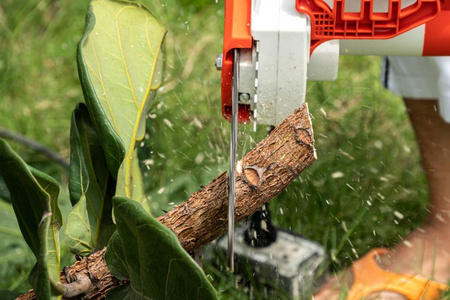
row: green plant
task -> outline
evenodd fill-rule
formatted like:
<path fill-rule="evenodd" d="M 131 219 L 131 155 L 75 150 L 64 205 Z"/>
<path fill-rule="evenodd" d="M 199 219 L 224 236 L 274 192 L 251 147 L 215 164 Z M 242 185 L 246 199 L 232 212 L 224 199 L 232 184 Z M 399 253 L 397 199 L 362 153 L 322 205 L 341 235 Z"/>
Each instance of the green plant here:
<path fill-rule="evenodd" d="M 70 137 L 71 157 L 69 188 L 72 208 L 67 214 L 64 232 L 64 239 L 71 252 L 77 255 L 86 256 L 108 245 L 106 258 L 109 268 L 117 278 L 130 280 L 130 284 L 111 291 L 107 297 L 114 299 L 141 297 L 155 299 L 170 298 L 208 299 L 217 297 L 214 290 L 202 271 L 180 245 L 175 235 L 152 216 L 146 198 L 138 159 L 137 144 L 144 138 L 146 117 L 162 78 L 162 64 L 160 51 L 166 30 L 147 8 L 138 3 L 110 0 L 93 0 L 87 13 L 85 31 L 79 44 L 77 57 L 79 74 L 86 104 L 79 103 L 73 113 Z M 4 140 L 0 140 L 0 172 L 6 183 L 22 235 L 36 258 L 37 262 L 29 277 L 38 299 L 69 297 L 85 292 L 78 287 L 60 282 L 59 275 L 61 270 L 59 233 L 63 220 L 58 201 L 59 187 L 57 182 L 49 176 L 27 165 L 9 146 Z"/>

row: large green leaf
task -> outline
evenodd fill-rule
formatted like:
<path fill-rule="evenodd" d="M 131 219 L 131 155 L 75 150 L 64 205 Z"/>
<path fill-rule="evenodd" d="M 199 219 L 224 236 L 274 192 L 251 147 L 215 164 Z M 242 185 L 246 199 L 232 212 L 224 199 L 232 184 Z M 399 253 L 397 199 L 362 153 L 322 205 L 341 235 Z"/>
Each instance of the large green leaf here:
<path fill-rule="evenodd" d="M 30 279 L 33 286 L 39 299 L 48 299 L 51 295 L 51 286 L 50 281 L 58 282 L 60 267 L 59 230 L 62 224 L 62 217 L 58 205 L 59 186 L 55 180 L 49 176 L 33 168 L 27 166 L 25 162 L 14 152 L 4 140 L 0 139 L 0 172 L 4 179 L 9 190 L 13 207 L 23 236 L 28 245 L 37 259 L 37 263 Z"/>
<path fill-rule="evenodd" d="M 114 193 L 115 181 L 111 176 L 106 164 L 105 156 L 98 135 L 91 121 L 87 108 L 84 104 L 79 104 L 73 113 L 72 118 L 70 143 L 71 141 L 71 155 L 70 178 L 69 185 L 71 201 L 74 205 L 68 215 L 65 230 L 65 241 L 71 251 L 78 254 L 89 254 L 95 249 L 100 249 L 104 247 L 115 229 L 112 219 L 112 206 L 111 199 Z"/>
<path fill-rule="evenodd" d="M 138 3 L 108 0 L 93 0 L 87 14 L 85 31 L 78 47 L 78 63 L 80 78 L 89 110 L 102 139 L 103 148 L 105 149 L 108 165 L 113 175 L 119 177 L 116 194 L 136 200 L 144 198 L 139 193 L 142 189 L 142 182 L 132 174 L 133 160 L 137 159 L 134 152 L 136 143 L 144 137 L 145 129 L 145 118 L 155 94 L 161 83 L 161 67 L 160 50 L 166 31 L 162 25 L 147 8 Z"/>
<path fill-rule="evenodd" d="M 217 295 L 201 269 L 183 249 L 174 233 L 164 226 L 145 211 L 139 203 L 124 198 L 116 197 L 112 200 L 114 204 L 114 213 L 118 229 L 109 242 L 105 258 L 112 273 L 120 279 L 130 279 L 130 284 L 108 293 L 108 299 L 217 299 Z"/>
<path fill-rule="evenodd" d="M 21 233 L 15 218 L 13 209 L 11 204 L 7 203 L 0 198 L 0 253 L 4 254 L 3 249 L 9 247 L 10 245 L 18 242 L 17 238 L 20 238 L 21 242 L 23 239 Z M 9 239 L 15 240 L 12 242 L 10 242 Z"/>

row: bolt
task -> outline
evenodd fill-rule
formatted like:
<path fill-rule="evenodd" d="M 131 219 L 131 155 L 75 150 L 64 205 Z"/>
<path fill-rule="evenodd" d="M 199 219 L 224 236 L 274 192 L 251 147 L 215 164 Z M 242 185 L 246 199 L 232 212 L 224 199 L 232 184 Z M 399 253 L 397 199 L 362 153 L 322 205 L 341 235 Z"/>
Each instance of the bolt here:
<path fill-rule="evenodd" d="M 250 98 L 250 94 L 246 93 L 240 93 L 239 96 L 239 101 L 243 103 L 248 103 L 251 97 Z"/>
<path fill-rule="evenodd" d="M 215 61 L 215 65 L 217 70 L 221 70 L 222 69 L 223 59 L 223 54 L 218 54 L 216 57 Z"/>

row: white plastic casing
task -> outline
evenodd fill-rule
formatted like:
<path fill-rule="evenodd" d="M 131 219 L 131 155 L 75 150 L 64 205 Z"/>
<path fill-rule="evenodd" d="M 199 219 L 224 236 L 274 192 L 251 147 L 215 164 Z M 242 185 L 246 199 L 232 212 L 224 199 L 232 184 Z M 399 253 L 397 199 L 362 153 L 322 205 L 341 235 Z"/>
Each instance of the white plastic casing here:
<path fill-rule="evenodd" d="M 339 56 L 339 41 L 326 42 L 318 47 L 314 52 L 310 60 L 310 31 L 309 20 L 307 16 L 298 12 L 292 0 L 252 0 L 251 34 L 255 43 L 253 51 L 242 50 L 241 52 L 239 92 L 249 94 L 253 100 L 251 104 L 254 114 L 254 120 L 258 123 L 274 125 L 278 124 L 305 101 L 307 80 L 334 80 L 337 75 Z M 253 85 L 249 84 L 253 78 Z"/>
<path fill-rule="evenodd" d="M 297 12 L 292 0 L 252 0 L 251 35 L 258 45 L 257 47 L 255 108 L 255 121 L 259 123 L 275 125 L 279 123 L 304 102 L 306 89 L 306 74 L 309 57 L 309 29 L 307 17 Z"/>
<path fill-rule="evenodd" d="M 397 55 L 408 56 L 422 56 L 425 33 L 425 25 L 421 25 L 398 36 L 390 39 L 382 40 L 340 40 L 340 48 L 341 54 L 350 55 L 378 55 L 385 56 L 389 55 L 393 56 Z"/>
<path fill-rule="evenodd" d="M 340 45 L 339 40 L 332 40 L 323 43 L 318 46 L 314 51 L 311 56 L 307 71 L 307 79 L 311 81 L 328 81 L 335 80 L 338 74 L 339 56 L 340 52 L 339 49 Z"/>
<path fill-rule="evenodd" d="M 240 76 L 238 89 L 240 94 L 245 94 L 240 101 L 245 104 L 250 104 L 254 114 L 253 119 L 258 123 L 274 125 L 278 124 L 305 101 L 307 80 L 334 80 L 337 76 L 339 61 L 339 54 L 356 55 L 404 55 L 421 56 L 423 48 L 425 25 L 420 26 L 392 39 L 384 40 L 334 40 L 323 43 L 316 48 L 310 59 L 310 29 L 308 17 L 295 9 L 295 0 L 252 0 L 251 33 L 255 44 L 252 50 L 242 49 L 239 66 Z M 386 12 L 389 5 L 389 0 L 373 0 L 373 8 L 375 12 Z M 345 6 L 345 12 L 360 12 L 360 0 L 347 0 Z M 401 2 L 403 8 L 414 4 L 417 0 L 405 0 Z M 334 0 L 325 0 L 332 10 Z"/>

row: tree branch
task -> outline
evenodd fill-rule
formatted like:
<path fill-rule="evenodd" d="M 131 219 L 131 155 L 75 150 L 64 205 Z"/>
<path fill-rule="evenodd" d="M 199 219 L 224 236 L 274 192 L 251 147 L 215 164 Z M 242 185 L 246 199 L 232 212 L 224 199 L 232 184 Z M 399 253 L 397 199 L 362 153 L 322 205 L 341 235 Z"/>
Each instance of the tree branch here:
<path fill-rule="evenodd" d="M 236 222 L 241 220 L 253 214 L 256 210 L 283 191 L 299 174 L 316 160 L 312 127 L 308 109 L 305 103 L 279 125 L 237 164 L 236 189 Z M 165 215 L 158 218 L 159 221 L 173 231 L 186 251 L 193 251 L 218 237 L 227 230 L 227 216 L 228 190 L 227 173 L 222 173 L 206 187 L 195 193 L 187 200 Z M 69 283 L 87 274 L 91 280 L 91 288 L 85 295 L 85 299 L 102 299 L 110 289 L 121 284 L 128 284 L 118 280 L 110 273 L 103 256 L 106 248 L 65 269 L 61 274 L 62 282 Z M 33 299 L 34 293 L 31 291 L 17 299 Z"/>

